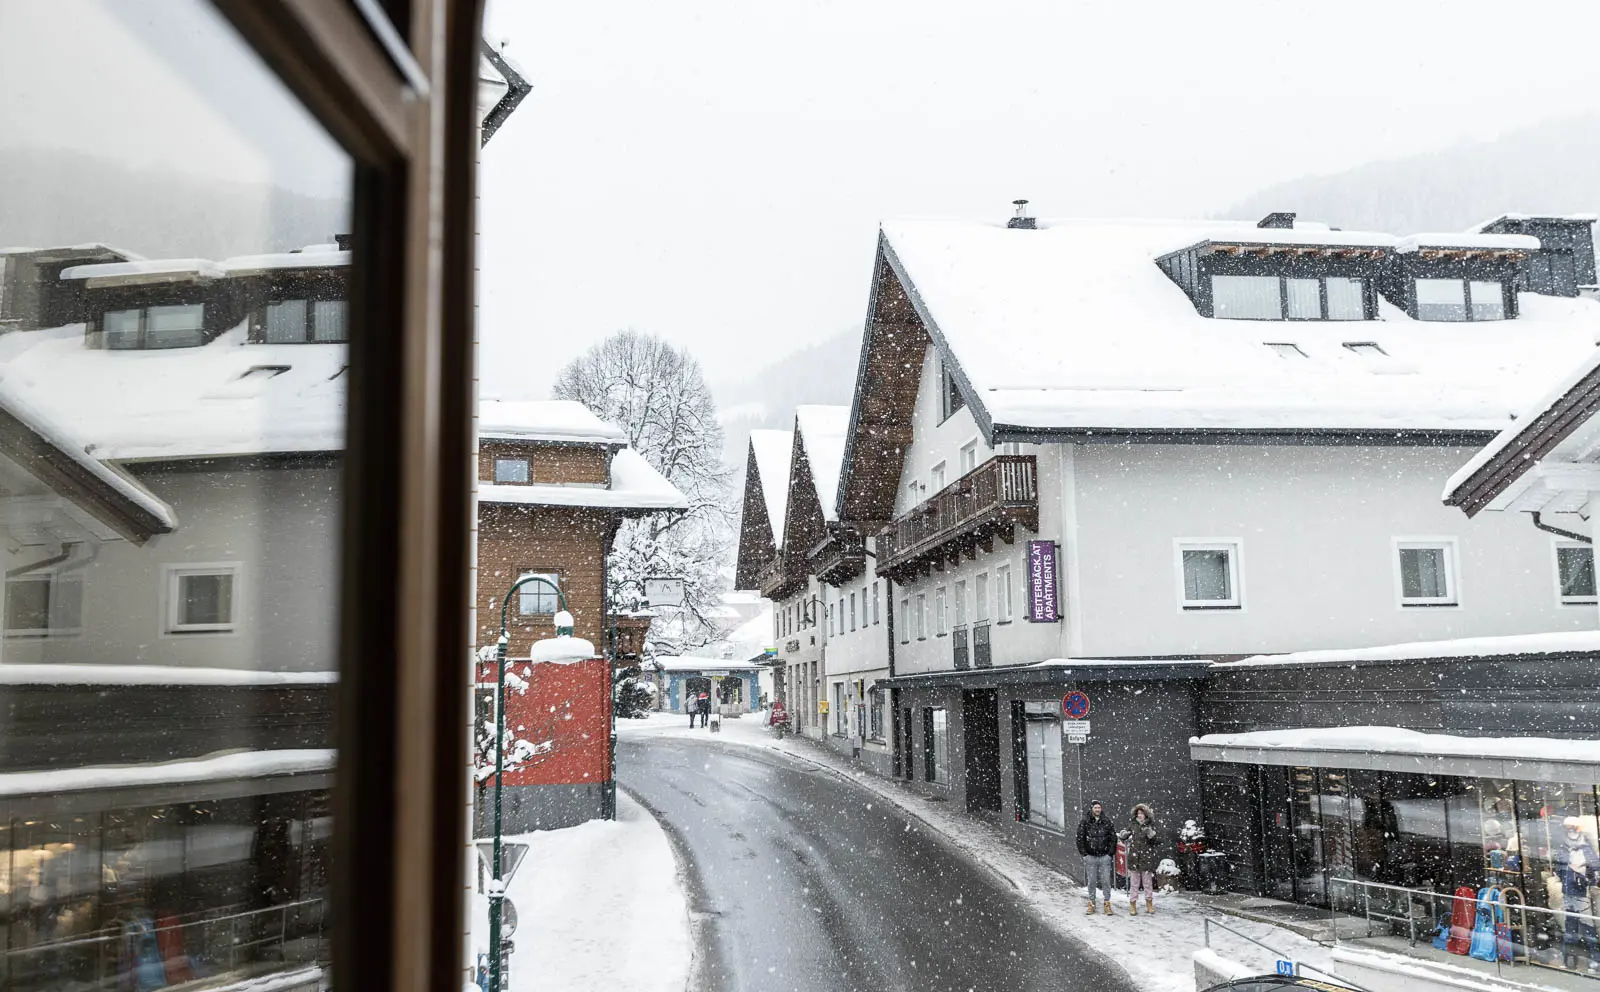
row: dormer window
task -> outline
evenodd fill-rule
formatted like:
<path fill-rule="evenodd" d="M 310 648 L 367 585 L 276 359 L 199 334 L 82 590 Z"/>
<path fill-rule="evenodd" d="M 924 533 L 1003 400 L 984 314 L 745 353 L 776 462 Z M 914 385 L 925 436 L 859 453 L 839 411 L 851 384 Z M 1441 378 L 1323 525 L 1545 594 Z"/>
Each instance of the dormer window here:
<path fill-rule="evenodd" d="M 104 312 L 102 326 L 104 347 L 113 350 L 133 350 L 196 347 L 204 342 L 204 304 L 181 304 L 153 306 Z"/>
<path fill-rule="evenodd" d="M 1289 320 L 1361 320 L 1366 318 L 1366 280 L 1359 278 L 1336 276 L 1311 277 L 1268 275 L 1228 275 L 1216 274 L 1211 277 L 1213 317 L 1224 319 Z"/>
<path fill-rule="evenodd" d="M 291 299 L 267 303 L 263 340 L 268 344 L 341 342 L 347 340 L 347 303 L 342 300 L 319 300 Z"/>
<path fill-rule="evenodd" d="M 1417 319 L 1425 321 L 1469 321 L 1502 320 L 1506 318 L 1506 309 L 1504 283 L 1498 281 L 1428 278 L 1417 278 L 1416 283 Z"/>

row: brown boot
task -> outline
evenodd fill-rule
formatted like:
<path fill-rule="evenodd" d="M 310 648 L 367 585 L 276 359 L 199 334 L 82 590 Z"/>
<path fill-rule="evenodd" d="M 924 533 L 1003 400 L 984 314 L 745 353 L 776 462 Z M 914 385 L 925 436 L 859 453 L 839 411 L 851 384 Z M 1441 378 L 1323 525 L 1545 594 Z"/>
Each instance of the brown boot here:
<path fill-rule="evenodd" d="M 1138 914 L 1136 901 L 1130 898 L 1129 908 L 1130 916 L 1137 916 Z"/>
<path fill-rule="evenodd" d="M 1096 912 L 1096 905 L 1092 898 L 1088 902 L 1086 911 L 1087 915 L 1094 915 Z"/>
<path fill-rule="evenodd" d="M 1154 909 L 1153 896 L 1148 894 L 1146 896 L 1146 912 L 1149 914 L 1154 914 Z"/>
<path fill-rule="evenodd" d="M 1112 915 L 1113 913 L 1111 901 L 1109 899 L 1104 901 L 1103 908 L 1104 915 Z"/>

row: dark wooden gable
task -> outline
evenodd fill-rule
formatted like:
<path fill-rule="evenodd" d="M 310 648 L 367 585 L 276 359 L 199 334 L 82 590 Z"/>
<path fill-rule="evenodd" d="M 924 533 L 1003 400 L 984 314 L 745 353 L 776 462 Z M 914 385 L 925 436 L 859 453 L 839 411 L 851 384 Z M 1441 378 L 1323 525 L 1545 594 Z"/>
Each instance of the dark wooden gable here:
<path fill-rule="evenodd" d="M 827 527 L 797 419 L 793 441 L 788 499 L 785 516 L 783 546 L 788 574 L 795 577 L 811 574 L 811 553 L 827 534 Z"/>
<path fill-rule="evenodd" d="M 864 334 L 841 481 L 840 519 L 871 531 L 893 518 L 905 450 L 912 440 L 912 418 L 930 336 L 916 312 L 906 288 L 886 260 L 884 239 L 880 237 L 867 323 Z"/>
<path fill-rule="evenodd" d="M 757 589 L 761 571 L 776 558 L 777 548 L 769 517 L 753 442 L 749 445 L 735 577 L 735 589 Z"/>

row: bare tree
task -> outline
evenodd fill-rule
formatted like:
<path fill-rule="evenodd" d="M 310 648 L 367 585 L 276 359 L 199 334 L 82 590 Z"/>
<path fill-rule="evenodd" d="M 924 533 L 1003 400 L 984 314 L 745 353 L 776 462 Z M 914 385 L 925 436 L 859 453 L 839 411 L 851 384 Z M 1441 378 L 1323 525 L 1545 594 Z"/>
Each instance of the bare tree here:
<path fill-rule="evenodd" d="M 728 554 L 733 514 L 730 492 L 732 473 L 722 460 L 723 435 L 712 394 L 693 355 L 654 336 L 627 329 L 613 335 L 570 363 L 556 379 L 554 398 L 578 401 L 603 419 L 623 428 L 631 446 L 685 495 L 689 505 L 687 513 L 657 514 L 623 524 L 608 563 L 608 598 L 618 609 L 643 598 L 642 580 L 648 575 L 677 575 L 686 579 L 686 606 L 674 616 L 659 618 L 651 633 L 657 650 L 676 653 L 708 643 L 723 635 L 717 612 L 722 591 L 718 568 Z"/>

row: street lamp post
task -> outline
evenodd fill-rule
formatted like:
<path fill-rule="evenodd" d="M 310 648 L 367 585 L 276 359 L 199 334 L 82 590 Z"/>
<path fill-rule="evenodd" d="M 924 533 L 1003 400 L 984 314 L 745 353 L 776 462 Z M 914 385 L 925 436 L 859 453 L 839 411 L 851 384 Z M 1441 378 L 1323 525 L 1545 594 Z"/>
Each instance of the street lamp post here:
<path fill-rule="evenodd" d="M 540 575 L 523 575 L 511 586 L 502 603 L 500 632 L 497 643 L 496 731 L 495 738 L 495 784 L 493 808 L 492 862 L 493 880 L 489 887 L 490 957 L 490 992 L 502 992 L 501 932 L 505 887 L 502 877 L 502 826 L 505 718 L 505 687 L 509 638 L 508 627 L 509 600 L 524 586 L 536 582 L 543 583 L 555 591 L 559 609 L 569 622 L 566 626 L 557 625 L 556 636 L 571 636 L 573 632 L 564 596 L 558 585 Z"/>

